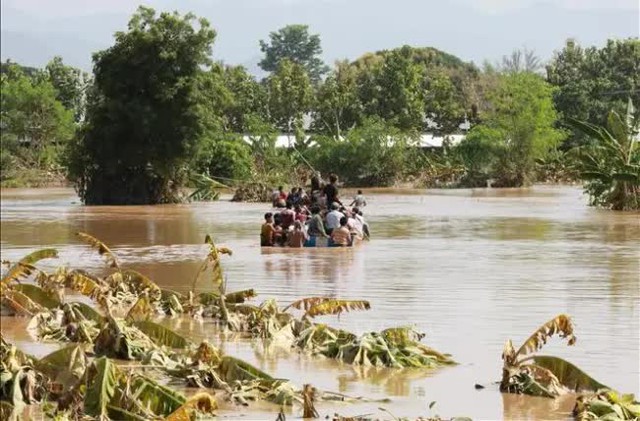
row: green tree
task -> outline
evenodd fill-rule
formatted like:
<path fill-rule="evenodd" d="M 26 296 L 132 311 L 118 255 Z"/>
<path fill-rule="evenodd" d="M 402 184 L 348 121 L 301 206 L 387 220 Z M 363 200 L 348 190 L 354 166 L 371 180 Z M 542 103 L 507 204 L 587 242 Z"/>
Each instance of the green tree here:
<path fill-rule="evenodd" d="M 48 79 L 55 88 L 57 93 L 56 97 L 65 107 L 66 109 L 71 110 L 74 114 L 76 121 L 80 121 L 83 117 L 85 112 L 85 92 L 89 79 L 88 75 L 79 69 L 64 64 L 61 57 L 55 56 L 47 65 L 45 69 L 45 74 Z"/>
<path fill-rule="evenodd" d="M 364 112 L 367 116 L 377 116 L 387 121 L 401 130 L 416 130 L 422 127 L 424 122 L 425 92 L 422 85 L 424 76 L 424 68 L 414 62 L 411 48 L 406 46 L 400 49 L 394 50 L 383 56 L 382 60 L 372 61 L 370 68 L 371 74 L 361 72 L 360 83 L 360 99 L 363 104 Z"/>
<path fill-rule="evenodd" d="M 574 40 L 567 40 L 564 48 L 556 53 L 546 69 L 548 82 L 557 88 L 554 93 L 554 103 L 563 120 L 572 119 L 582 120 L 601 126 L 606 126 L 609 112 L 611 109 L 621 115 L 625 113 L 627 101 L 630 97 L 634 103 L 640 104 L 640 40 L 636 39 L 609 40 L 603 48 L 591 47 L 584 49 Z M 567 146 L 583 144 L 587 138 L 579 131 L 570 138 Z M 640 112 L 636 109 L 635 116 L 639 116 Z"/>
<path fill-rule="evenodd" d="M 358 97 L 358 76 L 357 69 L 346 61 L 337 62 L 335 68 L 318 88 L 316 95 L 316 100 L 313 111 L 314 129 L 318 132 L 340 138 L 342 132 L 351 128 L 362 120 L 362 106 Z"/>
<path fill-rule="evenodd" d="M 269 34 L 269 41 L 260 40 L 260 46 L 261 50 L 265 55 L 259 64 L 262 69 L 268 72 L 273 72 L 280 68 L 281 61 L 288 60 L 301 66 L 305 69 L 313 83 L 319 82 L 321 78 L 329 69 L 323 62 L 320 57 L 322 50 L 320 38 L 318 34 L 309 34 L 309 29 L 307 25 L 289 25 Z"/>
<path fill-rule="evenodd" d="M 222 182 L 228 185 L 238 181 L 246 180 L 251 177 L 253 161 L 250 147 L 239 134 L 209 131 L 200 140 L 201 144 L 196 155 L 194 170 L 198 173 L 205 174 L 211 177 L 221 179 Z"/>
<path fill-rule="evenodd" d="M 454 56 L 430 47 L 418 48 L 405 46 L 395 49 L 365 54 L 351 64 L 357 71 L 359 101 L 365 108 L 366 116 L 381 116 L 403 130 L 415 129 L 440 134 L 456 133 L 463 122 L 476 119 L 480 98 L 477 87 L 478 69 Z"/>
<path fill-rule="evenodd" d="M 552 98 L 553 89 L 538 75 L 527 72 L 501 74 L 495 88 L 487 93 L 490 107 L 481 117 L 482 122 L 472 128 L 461 146 L 481 156 L 490 167 L 489 173 L 496 179 L 495 185 L 499 186 L 516 187 L 530 184 L 533 180 L 536 159 L 543 156 L 563 139 L 564 133 L 554 128 L 557 117 Z M 471 146 L 475 143 L 489 148 L 489 153 L 479 152 L 477 147 Z"/>
<path fill-rule="evenodd" d="M 307 153 L 314 167 L 318 170 L 325 173 L 335 173 L 347 184 L 358 186 L 388 186 L 401 179 L 406 175 L 407 169 L 411 167 L 410 161 L 416 157 L 409 147 L 414 141 L 414 137 L 402 132 L 379 118 L 367 118 L 357 127 L 351 129 L 345 134 L 344 139 L 325 136 L 316 137 L 316 145 L 309 149 Z"/>
<path fill-rule="evenodd" d="M 75 130 L 72 113 L 63 106 L 56 98 L 56 91 L 48 80 L 40 78 L 32 78 L 25 75 L 19 67 L 11 66 L 0 78 L 1 104 L 0 122 L 3 154 L 3 164 L 21 164 L 27 167 L 45 168 L 58 163 L 58 152 L 73 135 Z"/>
<path fill-rule="evenodd" d="M 226 66 L 224 72 L 224 84 L 231 93 L 231 101 L 228 105 L 224 113 L 225 119 L 225 125 L 227 129 L 237 133 L 243 133 L 248 131 L 248 116 L 254 115 L 264 118 L 267 114 L 267 94 L 264 86 L 257 82 L 255 78 L 247 72 L 245 68 L 241 66 Z"/>
<path fill-rule="evenodd" d="M 293 129 L 302 125 L 303 116 L 311 110 L 311 106 L 313 102 L 313 89 L 308 75 L 302 66 L 288 60 L 282 60 L 276 71 L 267 78 L 266 83 L 268 94 L 268 98 L 269 114 L 272 122 L 279 129 L 285 131 L 289 134 L 293 134 Z"/>
<path fill-rule="evenodd" d="M 176 12 L 156 15 L 152 8 L 140 7 L 131 19 L 126 32 L 116 32 L 114 46 L 94 54 L 94 89 L 90 95 L 85 128 L 71 150 L 70 174 L 83 201 L 88 204 L 151 204 L 175 201 L 178 197 L 178 190 L 184 179 L 184 166 L 195 148 L 204 128 L 201 119 L 201 109 L 198 105 L 198 76 L 201 68 L 210 64 L 209 56 L 216 33 L 205 19 L 200 19 L 194 28 L 195 15 L 189 14 L 181 16 Z"/>

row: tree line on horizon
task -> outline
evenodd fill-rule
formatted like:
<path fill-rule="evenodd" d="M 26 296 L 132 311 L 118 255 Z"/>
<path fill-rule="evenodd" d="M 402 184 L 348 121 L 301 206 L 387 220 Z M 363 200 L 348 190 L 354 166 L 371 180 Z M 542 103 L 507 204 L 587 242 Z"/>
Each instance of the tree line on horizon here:
<path fill-rule="evenodd" d="M 573 174 L 565 162 L 568 151 L 593 145 L 593 137 L 575 129 L 574 120 L 606 127 L 610 111 L 625 116 L 629 102 L 640 104 L 640 39 L 610 40 L 602 47 L 583 47 L 570 39 L 545 67 L 532 50 L 516 50 L 499 64 L 479 67 L 435 48 L 407 46 L 365 54 L 355 60 L 338 61 L 330 68 L 320 58 L 322 51 L 320 35 L 310 33 L 306 25 L 290 25 L 273 32 L 258 44 L 264 56 L 259 65 L 269 74 L 260 81 L 243 67 L 214 62 L 210 56 L 216 33 L 207 21 L 190 14 L 156 13 L 153 9 L 141 6 L 131 19 L 126 31 L 116 32 L 114 45 L 93 55 L 93 75 L 67 65 L 57 56 L 43 69 L 25 68 L 10 62 L 2 63 L 2 184 L 8 185 L 25 173 L 42 180 L 41 171 L 58 172 L 73 182 L 85 204 L 165 203 L 178 200 L 180 189 L 197 173 L 233 184 L 256 180 L 285 183 L 295 167 L 335 173 L 351 185 L 389 185 L 402 180 L 419 180 L 428 185 L 480 186 L 491 180 L 498 186 L 519 186 Z M 460 132 L 462 123 L 470 127 L 462 144 L 437 151 L 414 153 L 411 148 L 420 133 L 448 135 Z M 275 149 L 275 135 L 285 133 L 296 139 L 294 149 Z M 638 164 L 633 153 L 630 166 Z"/>

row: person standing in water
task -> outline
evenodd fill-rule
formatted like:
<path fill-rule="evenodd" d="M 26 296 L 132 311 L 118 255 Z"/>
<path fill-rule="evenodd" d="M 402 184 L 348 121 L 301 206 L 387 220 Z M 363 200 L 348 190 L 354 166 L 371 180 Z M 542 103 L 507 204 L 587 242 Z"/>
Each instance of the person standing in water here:
<path fill-rule="evenodd" d="M 355 195 L 352 202 L 349 206 L 351 207 L 355 205 L 355 207 L 360 208 L 365 207 L 367 204 L 366 199 L 363 194 L 363 190 L 359 190 L 358 189 L 356 197 Z"/>
<path fill-rule="evenodd" d="M 306 241 L 308 240 L 308 236 L 304 229 L 303 224 L 299 221 L 295 221 L 294 228 L 293 232 L 291 232 L 288 239 L 288 243 L 289 247 L 295 248 L 299 248 L 303 247 Z"/>
<path fill-rule="evenodd" d="M 338 177 L 334 174 L 329 175 L 329 184 L 325 186 L 323 191 L 326 197 L 326 202 L 327 206 L 331 206 L 331 204 L 336 203 L 343 205 L 339 198 L 339 192 L 337 186 Z"/>
<path fill-rule="evenodd" d="M 331 246 L 336 247 L 346 247 L 351 245 L 351 235 L 350 231 L 347 226 L 348 220 L 347 216 L 343 216 L 339 221 L 340 227 L 332 231 L 331 236 Z"/>
<path fill-rule="evenodd" d="M 265 222 L 262 224 L 260 238 L 262 247 L 272 247 L 274 244 L 274 235 L 276 230 L 273 224 L 274 221 L 272 212 L 269 212 L 264 215 Z"/>

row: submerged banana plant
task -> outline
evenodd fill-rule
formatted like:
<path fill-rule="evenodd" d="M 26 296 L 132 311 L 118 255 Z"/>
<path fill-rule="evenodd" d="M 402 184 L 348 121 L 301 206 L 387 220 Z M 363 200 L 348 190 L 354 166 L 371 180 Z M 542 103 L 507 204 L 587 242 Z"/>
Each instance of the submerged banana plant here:
<path fill-rule="evenodd" d="M 579 395 L 572 413 L 578 421 L 606 420 L 611 421 L 636 420 L 640 419 L 640 403 L 635 398 L 633 394 L 621 395 L 614 391 L 608 390 L 596 393 Z"/>
<path fill-rule="evenodd" d="M 547 397 L 556 397 L 569 391 L 579 392 L 586 391 L 596 391 L 607 387 L 593 379 L 577 367 L 561 358 L 551 356 L 529 355 L 543 348 L 549 338 L 556 334 L 566 339 L 569 346 L 574 345 L 576 341 L 573 324 L 568 315 L 560 314 L 539 327 L 516 351 L 510 339 L 506 342 L 502 354 L 503 366 L 500 390 L 504 392 L 526 394 Z"/>

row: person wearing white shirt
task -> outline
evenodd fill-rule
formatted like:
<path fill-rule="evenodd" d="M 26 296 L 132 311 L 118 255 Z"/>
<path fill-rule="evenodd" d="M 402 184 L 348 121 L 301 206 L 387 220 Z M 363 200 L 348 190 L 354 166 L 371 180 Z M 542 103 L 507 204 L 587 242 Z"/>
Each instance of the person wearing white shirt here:
<path fill-rule="evenodd" d="M 327 233 L 330 235 L 333 230 L 340 227 L 340 219 L 345 215 L 338 210 L 339 206 L 336 202 L 331 205 L 331 210 L 326 216 L 326 225 Z"/>

